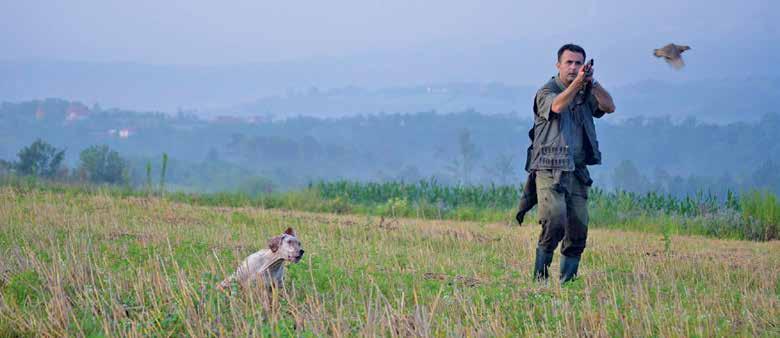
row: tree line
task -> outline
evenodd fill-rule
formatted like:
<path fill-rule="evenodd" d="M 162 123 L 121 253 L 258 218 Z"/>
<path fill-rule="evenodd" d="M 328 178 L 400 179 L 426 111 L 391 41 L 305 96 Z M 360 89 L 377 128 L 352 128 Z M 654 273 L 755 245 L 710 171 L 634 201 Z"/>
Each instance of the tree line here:
<path fill-rule="evenodd" d="M 129 166 L 127 181 L 134 186 L 147 185 L 147 164 L 152 163 L 150 176 L 161 177 L 161 153 L 169 154 L 166 185 L 176 190 L 215 191 L 235 190 L 252 185 L 254 191 L 298 189 L 315 180 L 394 181 L 415 182 L 435 177 L 439 183 L 450 185 L 518 185 L 526 178 L 523 169 L 529 140 L 527 133 L 532 123 L 529 112 L 514 114 L 486 114 L 472 110 L 444 114 L 432 111 L 409 113 L 390 113 L 326 119 L 301 116 L 278 120 L 249 120 L 236 117 L 209 120 L 184 112 L 173 115 L 102 108 L 97 105 L 90 108 L 66 100 L 49 99 L 0 105 L 0 160 L 19 161 L 18 152 L 39 138 L 70 151 L 64 153 L 61 162 L 71 167 L 70 176 L 82 166 L 80 152 L 72 152 L 102 144 L 121 154 Z M 702 191 L 740 191 L 752 188 L 766 188 L 780 193 L 780 167 L 780 115 L 768 113 L 757 121 L 720 125 L 703 123 L 694 119 L 648 118 L 618 119 L 624 116 L 619 112 L 596 122 L 604 163 L 590 168 L 596 185 L 609 190 L 620 189 L 639 192 L 654 191 L 682 196 Z M 82 174 L 81 178 L 99 177 Z"/>
<path fill-rule="evenodd" d="M 37 139 L 31 144 L 21 149 L 17 154 L 18 159 L 14 161 L 0 160 L 0 169 L 6 172 L 24 176 L 32 176 L 55 180 L 69 180 L 86 181 L 98 184 L 123 185 L 129 183 L 129 162 L 120 156 L 118 152 L 110 149 L 107 145 L 93 145 L 81 151 L 79 155 L 79 162 L 76 168 L 69 169 L 64 162 L 66 149 L 57 148 L 41 139 Z"/>

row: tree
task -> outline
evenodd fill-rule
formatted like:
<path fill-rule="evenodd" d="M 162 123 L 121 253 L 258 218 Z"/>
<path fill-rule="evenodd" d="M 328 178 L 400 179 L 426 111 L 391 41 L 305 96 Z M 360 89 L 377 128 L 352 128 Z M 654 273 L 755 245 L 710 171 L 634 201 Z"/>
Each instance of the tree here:
<path fill-rule="evenodd" d="M 496 182 L 501 185 L 507 185 L 517 183 L 517 178 L 515 170 L 515 157 L 510 153 L 501 153 L 494 161 L 491 165 L 484 166 L 484 169 L 489 176 L 489 180 L 492 182 Z"/>
<path fill-rule="evenodd" d="M 464 184 L 467 185 L 471 183 L 471 177 L 475 165 L 480 155 L 476 146 L 471 139 L 471 132 L 467 129 L 461 129 L 458 133 L 458 153 L 447 168 L 449 172 L 459 180 L 460 184 Z"/>
<path fill-rule="evenodd" d="M 0 175 L 5 175 L 9 173 L 13 170 L 14 166 L 13 163 L 2 159 L 0 159 Z"/>
<path fill-rule="evenodd" d="M 765 160 L 751 173 L 750 179 L 753 186 L 765 189 L 768 189 L 777 193 L 780 193 L 780 165 L 779 165 L 770 159 L 769 160 Z"/>
<path fill-rule="evenodd" d="M 164 192 L 165 182 L 166 173 L 168 164 L 168 157 L 167 153 L 163 153 L 162 160 L 162 164 L 160 182 L 160 195 L 162 196 Z"/>
<path fill-rule="evenodd" d="M 152 171 L 151 162 L 147 161 L 146 168 L 146 183 L 147 191 L 150 192 L 152 191 L 152 178 L 151 173 Z"/>
<path fill-rule="evenodd" d="M 58 149 L 39 138 L 31 144 L 18 152 L 19 162 L 15 164 L 16 171 L 21 175 L 29 175 L 50 178 L 55 177 L 61 169 L 65 151 L 64 149 Z"/>
<path fill-rule="evenodd" d="M 263 195 L 272 193 L 275 189 L 275 184 L 270 180 L 264 177 L 257 176 L 253 176 L 242 181 L 240 187 L 239 185 L 238 191 L 246 194 L 250 196 L 255 197 Z"/>
<path fill-rule="evenodd" d="M 219 152 L 213 147 L 211 147 L 208 152 L 204 160 L 204 162 L 210 163 L 214 163 L 220 161 L 220 159 Z"/>
<path fill-rule="evenodd" d="M 645 192 L 648 185 L 647 179 L 643 176 L 641 174 L 632 161 L 628 160 L 624 160 L 614 169 L 613 180 L 616 188 L 638 193 Z"/>
<path fill-rule="evenodd" d="M 664 169 L 657 166 L 654 171 L 654 175 L 653 190 L 665 193 L 669 193 L 670 189 L 670 183 L 672 178 L 670 174 Z"/>
<path fill-rule="evenodd" d="M 96 183 L 119 184 L 125 184 L 128 180 L 128 174 L 129 166 L 127 161 L 120 157 L 119 153 L 110 149 L 105 145 L 95 145 L 83 150 L 80 154 L 80 162 L 79 171 L 90 181 Z"/>

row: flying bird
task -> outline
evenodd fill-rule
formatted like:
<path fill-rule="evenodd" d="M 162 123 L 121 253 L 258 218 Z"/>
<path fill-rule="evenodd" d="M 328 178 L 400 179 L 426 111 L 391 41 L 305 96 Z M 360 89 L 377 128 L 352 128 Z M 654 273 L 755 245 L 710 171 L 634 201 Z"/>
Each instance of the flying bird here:
<path fill-rule="evenodd" d="M 685 65 L 681 55 L 683 52 L 690 49 L 690 47 L 686 45 L 678 45 L 671 43 L 659 49 L 654 49 L 654 55 L 657 57 L 663 57 L 673 68 L 677 69 L 681 69 Z"/>

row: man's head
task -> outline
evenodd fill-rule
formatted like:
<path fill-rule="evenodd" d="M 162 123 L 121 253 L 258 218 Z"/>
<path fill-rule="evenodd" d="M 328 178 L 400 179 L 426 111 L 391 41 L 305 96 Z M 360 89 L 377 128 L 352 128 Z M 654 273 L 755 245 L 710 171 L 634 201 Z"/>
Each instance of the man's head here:
<path fill-rule="evenodd" d="M 274 253 L 278 254 L 286 260 L 294 262 L 298 262 L 302 258 L 304 251 L 301 244 L 292 228 L 288 227 L 286 231 L 282 235 L 274 237 L 268 242 L 269 249 Z"/>
<path fill-rule="evenodd" d="M 556 65 L 559 74 L 558 75 L 562 82 L 567 85 L 571 83 L 576 78 L 578 73 L 585 62 L 586 54 L 583 48 L 574 44 L 566 44 L 559 48 L 557 55 L 558 59 Z"/>

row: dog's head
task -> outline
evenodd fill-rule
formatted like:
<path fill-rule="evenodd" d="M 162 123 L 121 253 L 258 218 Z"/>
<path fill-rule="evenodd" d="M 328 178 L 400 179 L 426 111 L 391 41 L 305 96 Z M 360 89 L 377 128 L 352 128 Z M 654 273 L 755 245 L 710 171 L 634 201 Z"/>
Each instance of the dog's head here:
<path fill-rule="evenodd" d="M 281 256 L 286 260 L 293 262 L 297 262 L 302 258 L 304 251 L 301 244 L 292 228 L 288 227 L 286 231 L 279 236 L 274 237 L 270 239 L 268 245 L 271 251 Z"/>

